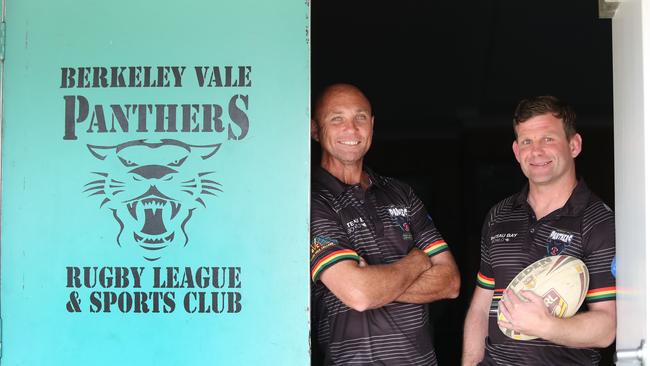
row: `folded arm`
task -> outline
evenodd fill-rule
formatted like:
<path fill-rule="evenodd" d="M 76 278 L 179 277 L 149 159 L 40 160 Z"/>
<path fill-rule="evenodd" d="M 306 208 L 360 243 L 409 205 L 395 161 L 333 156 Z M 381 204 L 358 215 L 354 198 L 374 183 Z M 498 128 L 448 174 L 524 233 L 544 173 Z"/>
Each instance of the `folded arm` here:
<path fill-rule="evenodd" d="M 431 262 L 425 253 L 418 249 L 413 249 L 403 258 L 390 264 L 370 265 L 348 260 L 339 262 L 324 270 L 320 276 L 321 280 L 335 296 L 352 309 L 359 311 L 378 308 L 396 300 L 421 274 L 431 268 Z"/>
<path fill-rule="evenodd" d="M 430 257 L 431 267 L 420 275 L 396 300 L 398 302 L 422 304 L 431 302 L 442 299 L 455 298 L 459 295 L 460 279 L 459 272 L 453 257 L 449 251 L 447 251 Z"/>

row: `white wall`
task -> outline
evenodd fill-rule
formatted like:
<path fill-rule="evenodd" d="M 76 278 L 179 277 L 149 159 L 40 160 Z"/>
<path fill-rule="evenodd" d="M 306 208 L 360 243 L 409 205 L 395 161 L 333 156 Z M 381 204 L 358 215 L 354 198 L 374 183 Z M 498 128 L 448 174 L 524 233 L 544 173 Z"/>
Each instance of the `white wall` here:
<path fill-rule="evenodd" d="M 637 349 L 642 339 L 646 339 L 646 329 L 648 329 L 647 292 L 648 277 L 647 265 L 648 257 L 646 247 L 650 217 L 647 213 L 650 186 L 647 177 L 650 161 L 648 111 L 650 92 L 650 39 L 649 34 L 650 22 L 649 3 L 641 0 L 631 0 L 620 3 L 612 22 L 613 44 L 614 111 L 616 229 L 617 249 L 617 350 L 628 349 Z M 639 363 L 621 361 L 617 365 L 630 365 Z M 646 364 L 650 358 L 645 356 Z"/>

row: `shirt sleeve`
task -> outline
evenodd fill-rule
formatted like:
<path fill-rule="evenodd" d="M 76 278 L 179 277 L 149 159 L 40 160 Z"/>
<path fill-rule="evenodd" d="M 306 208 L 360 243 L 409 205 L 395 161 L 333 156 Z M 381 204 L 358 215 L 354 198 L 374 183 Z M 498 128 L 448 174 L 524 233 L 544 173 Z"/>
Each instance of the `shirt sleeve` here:
<path fill-rule="evenodd" d="M 421 201 L 416 195 L 412 189 L 409 189 L 409 222 L 411 227 L 409 228 L 412 232 L 415 246 L 423 251 L 430 257 L 449 250 L 448 245 L 436 228 L 432 219 Z"/>
<path fill-rule="evenodd" d="M 611 267 L 615 254 L 615 231 L 614 216 L 610 209 L 602 203 L 599 203 L 603 206 L 589 207 L 585 210 L 584 228 L 585 234 L 583 237 L 583 246 L 585 254 L 584 261 L 588 269 L 590 278 L 589 289 L 586 296 L 585 303 L 591 303 L 616 299 L 616 284 L 615 279 L 611 271 Z M 600 208 L 599 212 L 595 210 Z"/>
<path fill-rule="evenodd" d="M 490 251 L 489 226 L 490 218 L 492 215 L 492 210 L 486 218 L 483 225 L 481 236 L 481 245 L 480 247 L 481 255 L 479 271 L 477 274 L 476 283 L 479 287 L 489 290 L 495 290 L 495 278 L 491 263 Z"/>
<path fill-rule="evenodd" d="M 359 261 L 359 255 L 352 249 L 348 239 L 347 234 L 342 226 L 338 217 L 332 208 L 320 197 L 312 198 L 311 211 L 311 233 L 310 256 L 310 269 L 311 279 L 315 282 L 317 282 L 321 273 L 326 269 L 338 262 L 346 260 L 352 260 Z"/>

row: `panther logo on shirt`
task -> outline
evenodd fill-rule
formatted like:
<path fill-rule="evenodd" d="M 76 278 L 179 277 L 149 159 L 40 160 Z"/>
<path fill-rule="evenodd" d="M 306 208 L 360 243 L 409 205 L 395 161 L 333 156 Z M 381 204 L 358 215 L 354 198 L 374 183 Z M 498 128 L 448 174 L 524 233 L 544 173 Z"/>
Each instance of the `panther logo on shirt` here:
<path fill-rule="evenodd" d="M 402 232 L 402 236 L 404 240 L 412 240 L 413 238 L 412 233 L 411 235 L 410 225 L 408 221 L 409 211 L 408 213 L 408 208 L 392 207 L 388 208 L 388 212 L 394 221 L 396 225 L 400 228 Z"/>
<path fill-rule="evenodd" d="M 549 235 L 547 243 L 547 253 L 549 256 L 553 256 L 561 254 L 571 243 L 574 236 L 575 235 L 557 230 L 553 230 Z"/>

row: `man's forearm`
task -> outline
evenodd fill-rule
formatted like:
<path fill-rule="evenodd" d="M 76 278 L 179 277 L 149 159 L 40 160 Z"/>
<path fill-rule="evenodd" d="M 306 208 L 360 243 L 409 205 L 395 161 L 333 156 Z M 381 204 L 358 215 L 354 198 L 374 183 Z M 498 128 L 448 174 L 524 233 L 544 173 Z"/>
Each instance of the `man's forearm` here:
<path fill-rule="evenodd" d="M 504 317 L 499 319 L 500 326 L 533 336 L 539 337 L 560 345 L 571 347 L 606 347 L 614 341 L 616 329 L 616 304 L 614 300 L 598 302 L 589 304 L 586 312 L 580 313 L 570 318 L 556 318 L 548 310 L 542 297 L 531 291 L 523 290 L 516 294 L 510 290 L 506 290 L 499 304 L 499 308 Z"/>
<path fill-rule="evenodd" d="M 569 347 L 596 347 L 603 348 L 608 346 L 614 341 L 616 328 L 615 309 L 613 313 L 604 309 L 590 309 L 591 310 L 578 314 L 571 318 L 556 318 L 552 325 L 541 336 L 551 342 Z"/>
<path fill-rule="evenodd" d="M 422 304 L 431 302 L 442 299 L 454 298 L 458 296 L 460 284 L 460 279 L 457 267 L 449 254 L 443 254 L 449 256 L 450 260 L 438 264 L 434 262 L 431 268 L 421 274 L 396 300 L 400 302 Z"/>
<path fill-rule="evenodd" d="M 462 366 L 475 366 L 483 359 L 485 350 L 485 338 L 488 334 L 490 305 L 492 300 L 493 291 L 484 289 L 476 286 L 474 293 L 465 321 L 464 326 L 462 361 Z"/>
<path fill-rule="evenodd" d="M 420 275 L 431 267 L 431 263 L 426 255 L 420 249 L 414 249 L 407 256 L 393 263 L 378 265 L 358 265 L 349 261 L 340 263 L 322 273 L 321 279 L 326 286 L 344 303 L 355 310 L 362 311 L 383 306 L 393 301 L 407 289 Z"/>
<path fill-rule="evenodd" d="M 482 314 L 475 313 L 473 314 L 468 313 L 464 327 L 463 349 L 462 356 L 462 366 L 475 366 L 483 359 L 485 350 L 485 338 L 488 333 L 488 318 Z"/>

